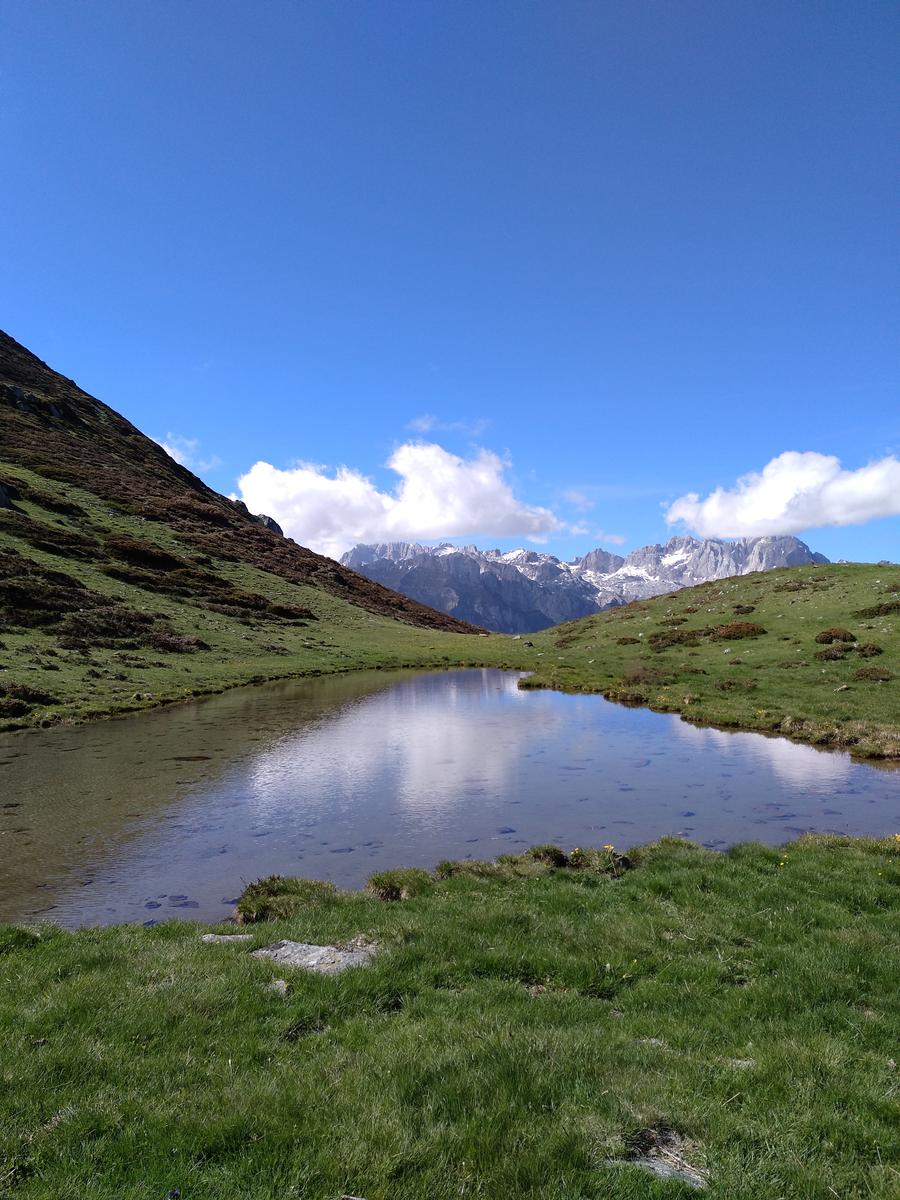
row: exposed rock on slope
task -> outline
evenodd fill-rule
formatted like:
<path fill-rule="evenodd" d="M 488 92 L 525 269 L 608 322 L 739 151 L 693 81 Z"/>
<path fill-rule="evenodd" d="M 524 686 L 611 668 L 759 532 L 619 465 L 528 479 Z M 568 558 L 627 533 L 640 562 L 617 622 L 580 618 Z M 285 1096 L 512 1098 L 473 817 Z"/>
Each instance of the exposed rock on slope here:
<path fill-rule="evenodd" d="M 624 558 L 599 548 L 567 563 L 553 556 L 521 548 L 507 552 L 446 545 L 432 547 L 406 543 L 356 546 L 342 557 L 343 564 L 422 602 L 492 630 L 507 632 L 531 632 L 635 600 L 716 579 L 791 566 L 828 562 L 795 537 L 763 537 L 729 541 L 675 537 L 665 544 L 643 547 Z"/>

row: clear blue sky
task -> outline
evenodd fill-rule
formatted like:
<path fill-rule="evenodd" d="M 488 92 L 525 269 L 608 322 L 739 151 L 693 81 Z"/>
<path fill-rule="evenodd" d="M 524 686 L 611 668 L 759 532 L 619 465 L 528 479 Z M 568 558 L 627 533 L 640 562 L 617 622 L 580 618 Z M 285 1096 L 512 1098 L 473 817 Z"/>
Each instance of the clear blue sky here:
<path fill-rule="evenodd" d="M 892 2 L 644 2 L 281 2 L 277 0 L 0 0 L 0 134 L 4 164 L 0 227 L 0 326 L 158 439 L 174 438 L 210 484 L 228 493 L 258 459 L 282 471 L 297 461 L 353 469 L 389 491 L 398 477 L 384 465 L 400 445 L 423 438 L 468 461 L 482 447 L 509 460 L 502 474 L 521 506 L 551 508 L 559 523 L 545 544 L 563 556 L 584 551 L 612 532 L 631 547 L 670 536 L 663 508 L 686 493 L 728 488 L 788 450 L 838 456 L 848 472 L 900 450 L 897 157 L 900 134 L 900 5 Z M 882 516 L 867 523 L 797 532 L 833 558 L 900 558 L 900 516 Z M 472 536 L 481 544 L 521 545 L 510 513 L 503 536 Z M 306 479 L 292 479 L 294 511 L 304 512 Z"/>

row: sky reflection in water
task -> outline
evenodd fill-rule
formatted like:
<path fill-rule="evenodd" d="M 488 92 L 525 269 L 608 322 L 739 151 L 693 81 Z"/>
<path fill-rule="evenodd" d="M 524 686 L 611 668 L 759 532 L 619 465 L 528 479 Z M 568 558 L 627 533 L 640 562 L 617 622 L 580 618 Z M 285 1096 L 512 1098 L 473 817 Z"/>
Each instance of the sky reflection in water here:
<path fill-rule="evenodd" d="M 12 817 L 29 831 L 19 840 L 16 886 L 0 887 L 0 918 L 22 917 L 39 909 L 65 925 L 186 916 L 213 920 L 226 916 L 245 882 L 273 872 L 331 879 L 344 886 L 360 886 L 373 871 L 386 866 L 434 863 L 444 857 L 491 857 L 538 842 L 629 845 L 674 832 L 720 848 L 746 838 L 781 843 L 808 829 L 880 835 L 900 829 L 900 775 L 777 738 L 696 728 L 668 715 L 613 705 L 598 697 L 517 690 L 517 674 L 486 670 L 285 684 L 218 698 L 187 709 L 70 732 L 68 737 L 0 743 L 1 779 L 23 795 Z"/>

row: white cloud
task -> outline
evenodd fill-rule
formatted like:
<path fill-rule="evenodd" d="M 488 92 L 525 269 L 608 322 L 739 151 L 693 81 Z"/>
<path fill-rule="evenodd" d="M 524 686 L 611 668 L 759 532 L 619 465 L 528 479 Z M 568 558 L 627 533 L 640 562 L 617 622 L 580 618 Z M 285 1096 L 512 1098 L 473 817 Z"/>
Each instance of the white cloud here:
<path fill-rule="evenodd" d="M 439 418 L 432 414 L 423 414 L 410 420 L 405 428 L 422 435 L 439 431 L 461 433 L 472 438 L 478 438 L 483 434 L 489 425 L 489 421 L 483 417 L 469 421 L 461 420 L 447 421 Z"/>
<path fill-rule="evenodd" d="M 564 494 L 564 499 L 570 504 L 580 511 L 587 511 L 595 506 L 595 502 L 582 492 L 575 489 L 569 489 Z"/>
<path fill-rule="evenodd" d="M 199 439 L 185 437 L 168 431 L 164 439 L 154 439 L 174 461 L 191 470 L 198 471 L 212 470 L 221 464 L 221 460 L 216 456 L 206 459 L 197 456 L 200 445 Z"/>
<path fill-rule="evenodd" d="M 596 531 L 594 537 L 601 543 L 606 543 L 616 545 L 624 545 L 629 540 L 626 536 L 614 533 L 607 532 L 601 529 Z"/>
<path fill-rule="evenodd" d="M 398 540 L 426 541 L 465 536 L 525 537 L 536 542 L 564 525 L 549 509 L 528 505 L 517 499 L 503 474 L 507 465 L 499 456 L 481 448 L 466 460 L 433 443 L 404 443 L 394 452 L 386 465 L 401 478 L 393 491 L 380 491 L 369 478 L 343 465 L 331 475 L 321 466 L 303 463 L 283 470 L 265 462 L 257 462 L 237 481 L 241 497 L 251 512 L 271 514 L 290 538 L 334 558 L 356 543 Z"/>
<path fill-rule="evenodd" d="M 790 534 L 824 526 L 840 526 L 864 523 L 876 518 L 900 515 L 900 461 L 891 455 L 854 470 L 845 470 L 837 457 L 817 453 L 788 451 L 771 460 L 761 471 L 741 476 L 731 490 L 718 488 L 704 499 L 692 492 L 676 500 L 666 511 L 667 523 L 682 522 L 699 535 L 707 537 L 733 537 Z"/>

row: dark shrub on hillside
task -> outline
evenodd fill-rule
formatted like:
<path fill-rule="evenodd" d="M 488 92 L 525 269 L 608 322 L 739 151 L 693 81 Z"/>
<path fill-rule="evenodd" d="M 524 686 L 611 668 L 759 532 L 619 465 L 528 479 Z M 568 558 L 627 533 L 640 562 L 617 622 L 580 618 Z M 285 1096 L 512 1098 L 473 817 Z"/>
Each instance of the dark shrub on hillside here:
<path fill-rule="evenodd" d="M 855 652 L 864 657 L 872 657 L 880 655 L 883 653 L 882 647 L 873 643 L 866 643 L 855 646 Z"/>
<path fill-rule="evenodd" d="M 161 571 L 184 569 L 190 569 L 190 563 L 155 544 L 126 535 L 113 535 L 105 540 L 105 548 L 110 555 L 130 563 L 135 566 Z"/>
<path fill-rule="evenodd" d="M 193 653 L 199 650 L 209 650 L 209 645 L 196 636 L 176 634 L 165 630 L 150 633 L 145 640 L 152 647 L 161 651 L 180 654 Z"/>
<path fill-rule="evenodd" d="M 755 611 L 755 605 L 735 604 L 733 607 L 733 611 L 738 615 L 747 615 Z"/>
<path fill-rule="evenodd" d="M 695 613 L 699 610 L 694 606 L 686 606 L 683 610 L 684 613 L 691 614 Z"/>
<path fill-rule="evenodd" d="M 872 666 L 857 669 L 854 673 L 854 678 L 858 680 L 868 680 L 882 682 L 886 682 L 895 678 L 894 673 L 885 668 Z"/>
<path fill-rule="evenodd" d="M 660 623 L 665 626 L 670 627 L 676 627 L 685 624 L 688 618 L 681 616 L 677 616 L 671 618 L 663 619 Z"/>
<path fill-rule="evenodd" d="M 0 697 L 11 698 L 31 704 L 49 705 L 60 702 L 57 697 L 43 690 L 24 683 L 12 682 L 0 685 Z"/>
<path fill-rule="evenodd" d="M 0 698 L 0 718 L 13 718 L 27 715 L 31 710 L 31 706 L 26 701 L 12 698 Z"/>
<path fill-rule="evenodd" d="M 844 628 L 838 627 L 834 627 L 819 632 L 815 636 L 815 642 L 822 644 L 831 644 L 838 642 L 852 643 L 857 640 L 855 635 L 850 631 Z"/>
<path fill-rule="evenodd" d="M 698 645 L 698 636 L 702 636 L 702 631 L 678 629 L 653 632 L 648 639 L 648 643 L 654 651 L 659 652 L 677 645 Z"/>
<path fill-rule="evenodd" d="M 889 615 L 896 613 L 900 613 L 900 600 L 886 602 L 860 610 L 853 615 L 860 617 L 875 617 Z"/>
<path fill-rule="evenodd" d="M 155 621 L 154 615 L 117 605 L 104 605 L 91 610 L 68 613 L 60 624 L 60 645 L 65 648 L 78 648 L 86 644 L 104 647 L 114 647 L 124 640 L 135 644 Z"/>
<path fill-rule="evenodd" d="M 844 659 L 848 649 L 843 644 L 838 644 L 823 650 L 816 652 L 814 656 L 818 661 L 834 661 Z"/>
<path fill-rule="evenodd" d="M 630 684 L 648 684 L 661 686 L 672 682 L 672 676 L 665 672 L 656 668 L 639 664 L 635 664 L 627 667 L 623 674 L 624 681 Z"/>
<path fill-rule="evenodd" d="M 621 646 L 624 645 L 635 645 L 640 644 L 640 640 L 635 637 L 625 636 L 617 639 L 616 644 Z"/>
<path fill-rule="evenodd" d="M 765 634 L 766 630 L 758 624 L 750 622 L 734 622 L 715 627 L 710 636 L 715 640 L 737 640 L 747 638 L 754 638 Z"/>
<path fill-rule="evenodd" d="M 0 628 L 53 626 L 58 623 L 63 614 L 74 609 L 83 609 L 108 603 L 107 599 L 89 591 L 80 581 L 62 572 L 49 569 L 13 550 L 0 551 Z"/>

